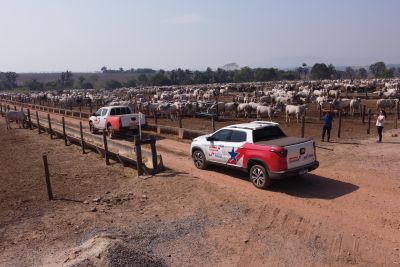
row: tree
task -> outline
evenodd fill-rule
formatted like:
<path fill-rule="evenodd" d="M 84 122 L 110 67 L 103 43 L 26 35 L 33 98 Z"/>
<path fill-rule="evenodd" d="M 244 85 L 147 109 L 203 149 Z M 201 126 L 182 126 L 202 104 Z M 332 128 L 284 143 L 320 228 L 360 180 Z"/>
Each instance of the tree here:
<path fill-rule="evenodd" d="M 316 63 L 312 68 L 310 74 L 310 78 L 315 80 L 316 79 L 329 79 L 331 75 L 331 70 L 323 63 Z"/>
<path fill-rule="evenodd" d="M 39 82 L 35 79 L 31 80 L 28 80 L 24 82 L 24 87 L 29 88 L 27 89 L 35 91 L 38 90 L 42 90 L 44 88 L 44 84 Z"/>
<path fill-rule="evenodd" d="M 345 78 L 353 80 L 355 77 L 355 73 L 354 69 L 350 67 L 346 67 L 345 72 L 344 71 Z"/>
<path fill-rule="evenodd" d="M 102 72 L 105 73 L 107 72 L 107 67 L 105 66 L 104 65 L 101 69 Z"/>
<path fill-rule="evenodd" d="M 334 79 L 337 78 L 337 72 L 333 64 L 329 64 L 328 67 L 329 73 L 329 77 L 330 79 Z"/>
<path fill-rule="evenodd" d="M 257 68 L 255 71 L 255 80 L 258 81 L 268 81 L 277 80 L 278 78 L 278 73 L 276 69 L 272 68 Z"/>
<path fill-rule="evenodd" d="M 253 81 L 254 77 L 254 74 L 252 69 L 246 66 L 247 67 L 244 67 L 235 73 L 234 77 L 234 81 L 237 82 L 248 82 Z"/>
<path fill-rule="evenodd" d="M 82 86 L 85 80 L 84 76 L 80 75 L 82 76 L 79 76 L 78 81 L 78 87 L 82 88 L 84 86 Z"/>
<path fill-rule="evenodd" d="M 104 83 L 106 84 L 104 84 L 106 89 L 114 89 L 123 87 L 123 85 L 119 82 L 115 80 L 109 80 Z"/>
<path fill-rule="evenodd" d="M 169 78 L 165 76 L 165 72 L 164 70 L 160 70 L 157 74 L 153 76 L 152 80 L 152 84 L 155 85 L 162 86 L 166 85 L 170 85 L 171 83 L 170 79 Z"/>
<path fill-rule="evenodd" d="M 64 72 L 62 72 L 58 81 L 58 84 L 62 90 L 63 89 L 66 87 L 71 87 L 73 85 L 74 81 L 72 78 L 73 75 L 72 72 L 68 71 Z"/>
<path fill-rule="evenodd" d="M 81 88 L 84 89 L 93 89 L 94 87 L 92 83 L 90 82 L 83 82 Z"/>
<path fill-rule="evenodd" d="M 385 78 L 392 78 L 394 77 L 395 69 L 396 68 L 392 68 L 385 70 L 382 77 Z"/>
<path fill-rule="evenodd" d="M 132 78 L 130 79 L 125 83 L 125 87 L 135 87 L 137 86 L 137 82 L 136 79 Z"/>
<path fill-rule="evenodd" d="M 149 84 L 149 80 L 146 74 L 140 74 L 137 79 L 138 81 L 138 85 L 145 86 Z"/>
<path fill-rule="evenodd" d="M 367 78 L 368 77 L 368 73 L 366 69 L 364 68 L 360 68 L 357 72 L 357 74 L 358 78 L 363 79 Z"/>
<path fill-rule="evenodd" d="M 386 70 L 386 66 L 384 62 L 377 62 L 373 64 L 369 67 L 370 72 L 374 75 L 375 78 L 380 78 L 384 77 Z"/>

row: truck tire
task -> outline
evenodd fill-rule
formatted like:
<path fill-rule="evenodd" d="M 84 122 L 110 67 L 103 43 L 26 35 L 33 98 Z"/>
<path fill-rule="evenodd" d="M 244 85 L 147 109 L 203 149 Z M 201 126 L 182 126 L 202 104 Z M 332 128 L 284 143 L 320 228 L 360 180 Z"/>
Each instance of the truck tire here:
<path fill-rule="evenodd" d="M 201 150 L 197 149 L 193 151 L 192 156 L 193 161 L 195 166 L 199 169 L 206 169 L 207 165 L 207 162 L 204 154 Z"/>
<path fill-rule="evenodd" d="M 252 166 L 249 173 L 249 177 L 254 186 L 258 187 L 256 188 L 264 189 L 268 188 L 271 182 L 271 180 L 269 176 L 267 171 L 266 171 L 265 167 L 259 164 L 256 164 Z"/>
<path fill-rule="evenodd" d="M 98 131 L 97 130 L 94 126 L 92 122 L 90 120 L 89 124 L 89 128 L 91 133 L 94 134 Z"/>
<path fill-rule="evenodd" d="M 107 134 L 110 139 L 113 139 L 115 136 L 114 130 L 110 124 L 107 128 Z"/>

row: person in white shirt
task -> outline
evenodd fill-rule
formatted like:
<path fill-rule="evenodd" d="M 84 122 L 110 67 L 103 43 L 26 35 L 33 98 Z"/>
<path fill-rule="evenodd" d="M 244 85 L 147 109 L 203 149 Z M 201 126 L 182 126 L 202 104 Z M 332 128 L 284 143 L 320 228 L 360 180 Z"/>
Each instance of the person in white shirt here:
<path fill-rule="evenodd" d="M 387 116 L 385 111 L 384 110 L 380 110 L 379 114 L 375 117 L 377 118 L 376 125 L 378 134 L 378 138 L 377 142 L 380 143 L 382 142 L 382 134 L 386 117 Z"/>

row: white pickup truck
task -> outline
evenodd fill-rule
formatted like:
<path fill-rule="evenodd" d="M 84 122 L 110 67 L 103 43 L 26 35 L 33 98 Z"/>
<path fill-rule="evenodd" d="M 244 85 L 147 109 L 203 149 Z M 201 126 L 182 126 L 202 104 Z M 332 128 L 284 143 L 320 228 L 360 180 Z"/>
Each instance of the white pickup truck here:
<path fill-rule="evenodd" d="M 316 156 L 315 142 L 309 138 L 287 137 L 279 127 L 277 123 L 262 121 L 253 121 L 255 122 L 232 125 L 225 127 L 211 134 L 198 137 L 194 139 L 191 145 L 191 153 L 195 166 L 200 169 L 206 168 L 209 162 L 225 166 L 236 167 L 249 173 L 249 178 L 254 185 L 259 188 L 266 188 L 270 185 L 271 179 L 277 179 L 295 175 L 302 175 L 315 169 L 319 166 Z"/>
<path fill-rule="evenodd" d="M 137 132 L 140 122 L 141 126 L 145 126 L 146 122 L 145 115 L 141 113 L 137 114 L 132 113 L 129 107 L 125 106 L 111 106 L 100 108 L 97 112 L 92 114 L 89 119 L 89 125 L 91 133 L 95 133 L 99 130 L 106 130 L 109 137 L 112 138 L 118 133 L 121 133 L 130 131 Z"/>

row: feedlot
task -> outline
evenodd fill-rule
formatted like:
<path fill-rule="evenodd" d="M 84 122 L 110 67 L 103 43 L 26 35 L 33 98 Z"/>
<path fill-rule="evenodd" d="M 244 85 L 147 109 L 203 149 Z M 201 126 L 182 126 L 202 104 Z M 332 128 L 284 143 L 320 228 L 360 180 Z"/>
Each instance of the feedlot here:
<path fill-rule="evenodd" d="M 137 177 L 135 169 L 125 168 L 118 164 L 105 165 L 98 155 L 92 152 L 82 155 L 78 146 L 65 147 L 61 139 L 50 140 L 46 134 L 38 135 L 36 131 L 15 128 L 7 131 L 3 118 L 0 122 L 1 163 L 0 206 L 0 266 L 60 265 L 77 266 L 106 265 L 119 266 L 135 262 L 140 266 L 197 266 L 201 265 L 244 266 L 341 266 L 345 265 L 368 266 L 397 266 L 400 261 L 400 187 L 398 146 L 400 141 L 398 130 L 385 130 L 384 143 L 376 145 L 374 137 L 359 139 L 355 142 L 324 144 L 323 149 L 317 149 L 320 168 L 300 179 L 296 178 L 275 182 L 269 190 L 257 190 L 246 178 L 245 174 L 216 167 L 203 171 L 195 169 L 188 154 L 189 143 L 159 137 L 157 147 L 168 170 L 155 176 Z M 41 153 L 48 153 L 50 173 L 55 200 L 47 201 Z M 296 127 L 292 134 L 299 129 L 296 123 L 282 127 L 291 134 L 290 129 Z M 67 123 L 78 123 L 78 119 L 68 118 Z M 318 136 L 320 124 L 314 131 Z"/>

